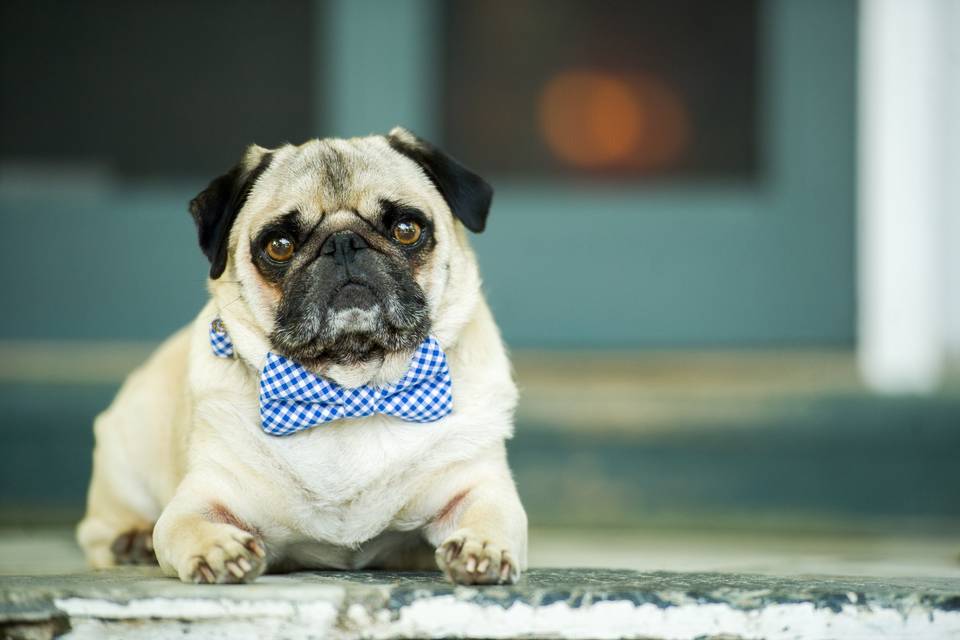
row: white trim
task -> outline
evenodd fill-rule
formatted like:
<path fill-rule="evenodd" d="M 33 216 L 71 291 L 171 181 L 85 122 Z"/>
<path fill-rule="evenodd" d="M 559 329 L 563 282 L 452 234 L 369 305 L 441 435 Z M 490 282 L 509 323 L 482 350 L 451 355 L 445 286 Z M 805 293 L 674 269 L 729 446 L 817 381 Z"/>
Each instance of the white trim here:
<path fill-rule="evenodd" d="M 960 2 L 944 0 L 948 5 L 941 28 L 941 37 L 950 49 L 946 53 L 944 81 L 946 85 L 946 107 L 944 118 L 946 146 L 944 158 L 946 196 L 944 245 L 943 249 L 947 264 L 946 288 L 944 293 L 948 304 L 946 337 L 949 356 L 960 371 Z"/>
<path fill-rule="evenodd" d="M 876 390 L 898 392 L 928 392 L 937 388 L 941 382 L 947 348 L 948 322 L 948 285 L 947 254 L 960 251 L 958 241 L 948 236 L 948 219 L 955 216 L 947 200 L 946 133 L 950 116 L 947 104 L 949 31 L 945 27 L 952 0 L 873 0 L 861 4 L 860 65 L 859 220 L 859 360 L 865 381 Z"/>

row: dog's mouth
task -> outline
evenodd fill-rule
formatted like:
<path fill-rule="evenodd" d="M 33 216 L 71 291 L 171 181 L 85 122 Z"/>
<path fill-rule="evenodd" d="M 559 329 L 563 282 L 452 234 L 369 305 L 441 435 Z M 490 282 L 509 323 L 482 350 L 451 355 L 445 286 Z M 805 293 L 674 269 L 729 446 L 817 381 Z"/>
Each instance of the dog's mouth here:
<path fill-rule="evenodd" d="M 374 283 L 351 279 L 329 289 L 327 295 L 311 296 L 299 300 L 285 299 L 278 310 L 277 327 L 270 337 L 274 350 L 310 368 L 321 369 L 329 364 L 352 365 L 382 359 L 389 353 L 413 350 L 426 338 L 430 325 L 425 298 L 419 288 L 378 287 Z"/>

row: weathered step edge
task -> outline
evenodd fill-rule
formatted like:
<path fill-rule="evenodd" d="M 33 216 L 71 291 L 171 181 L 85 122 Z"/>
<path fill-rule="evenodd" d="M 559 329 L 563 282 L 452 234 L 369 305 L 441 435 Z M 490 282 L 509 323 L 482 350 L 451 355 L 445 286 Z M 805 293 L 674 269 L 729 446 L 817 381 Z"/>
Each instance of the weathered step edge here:
<path fill-rule="evenodd" d="M 164 637 L 189 631 L 194 637 L 377 638 L 501 638 L 532 637 L 569 638 L 700 638 L 713 636 L 780 639 L 814 637 L 960 638 L 960 580 L 942 579 L 893 580 L 813 577 L 789 578 L 727 574 L 689 574 L 599 570 L 533 570 L 514 587 L 459 588 L 442 582 L 436 573 L 413 574 L 320 572 L 264 577 L 254 585 L 192 586 L 165 579 L 150 570 L 122 569 L 117 571 L 54 577 L 0 577 L 0 629 L 5 637 L 55 637 L 61 634 L 80 639 L 109 636 Z"/>

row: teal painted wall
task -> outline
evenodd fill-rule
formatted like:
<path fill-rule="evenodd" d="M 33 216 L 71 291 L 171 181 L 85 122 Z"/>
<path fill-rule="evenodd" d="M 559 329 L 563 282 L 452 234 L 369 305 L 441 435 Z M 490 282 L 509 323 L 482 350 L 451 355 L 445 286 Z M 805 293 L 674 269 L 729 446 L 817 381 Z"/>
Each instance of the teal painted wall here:
<path fill-rule="evenodd" d="M 765 171 L 756 183 L 662 183 L 658 186 L 528 182 L 495 176 L 497 194 L 488 232 L 474 239 L 489 296 L 507 341 L 514 347 L 618 347 L 853 346 L 855 319 L 854 257 L 856 5 L 852 0 L 771 0 L 763 4 L 762 81 Z M 922 517 L 955 518 L 960 511 L 950 455 L 956 448 L 957 401 L 910 399 L 880 402 L 859 397 L 820 399 L 826 405 L 797 411 L 761 430 L 720 423 L 704 431 L 597 433 L 591 425 L 560 435 L 553 425 L 521 425 L 510 450 L 513 467 L 534 522 L 580 524 L 645 522 L 659 511 L 703 510 L 713 518 L 726 512 L 860 515 L 893 518 L 909 527 Z M 4 231 L 0 262 L 0 340 L 159 340 L 194 316 L 204 299 L 207 264 L 198 249 L 185 204 L 212 176 L 165 184 L 115 183 L 108 177 L 26 182 L 0 174 L 0 217 Z M 428 137 L 437 135 L 436 10 L 439 0 L 336 0 L 317 3 L 316 24 L 322 31 L 315 62 L 326 82 L 313 85 L 317 135 L 359 135 L 402 123 Z M 104 381 L 42 382 L 25 378 L 0 382 L 0 450 L 8 452 L 8 463 L 0 469 L 0 508 L 63 506 L 78 511 L 89 473 L 92 417 L 107 405 L 117 386 Z M 575 470 L 577 487 L 558 486 L 557 467 Z M 876 445 L 864 456 L 865 437 Z"/>
<path fill-rule="evenodd" d="M 536 183 L 496 178 L 497 197 L 488 232 L 475 239 L 489 297 L 508 341 L 515 347 L 593 347 L 853 345 L 855 319 L 854 254 L 856 5 L 849 0 L 776 0 L 763 4 L 763 98 L 766 117 L 766 170 L 757 184 L 679 183 L 658 186 Z M 4 313 L 0 314 L 0 339 L 159 339 L 189 319 L 204 299 L 205 263 L 196 246 L 185 204 L 212 176 L 199 176 L 192 182 L 173 185 L 84 185 L 74 191 L 55 183 L 33 190 L 0 179 L 0 210 L 7 238 L 0 259 Z M 340 0 L 321 4 L 317 23 L 325 30 L 316 54 L 327 67 L 328 86 L 315 87 L 317 100 L 326 101 L 328 120 L 317 124 L 318 135 L 359 135 L 403 122 L 428 137 L 435 132 L 435 4 L 426 0 L 386 2 Z"/>

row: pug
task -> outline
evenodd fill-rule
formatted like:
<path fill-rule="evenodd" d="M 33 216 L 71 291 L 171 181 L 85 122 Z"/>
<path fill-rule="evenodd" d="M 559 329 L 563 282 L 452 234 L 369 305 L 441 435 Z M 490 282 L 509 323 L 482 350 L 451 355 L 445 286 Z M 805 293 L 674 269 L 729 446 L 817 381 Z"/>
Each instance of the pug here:
<path fill-rule="evenodd" d="M 483 296 L 477 263 L 466 233 L 484 231 L 493 191 L 484 180 L 429 143 L 398 127 L 385 136 L 318 140 L 271 149 L 251 145 L 236 166 L 216 179 L 189 204 L 202 251 L 209 260 L 209 300 L 192 323 L 173 335 L 125 381 L 111 406 L 96 419 L 94 461 L 85 517 L 78 527 L 78 540 L 93 568 L 156 562 L 166 574 L 194 583 L 250 582 L 264 572 L 322 569 L 442 570 L 452 582 L 462 584 L 515 583 L 526 565 L 527 520 L 507 464 L 505 441 L 511 436 L 517 392 L 501 336 Z"/>

